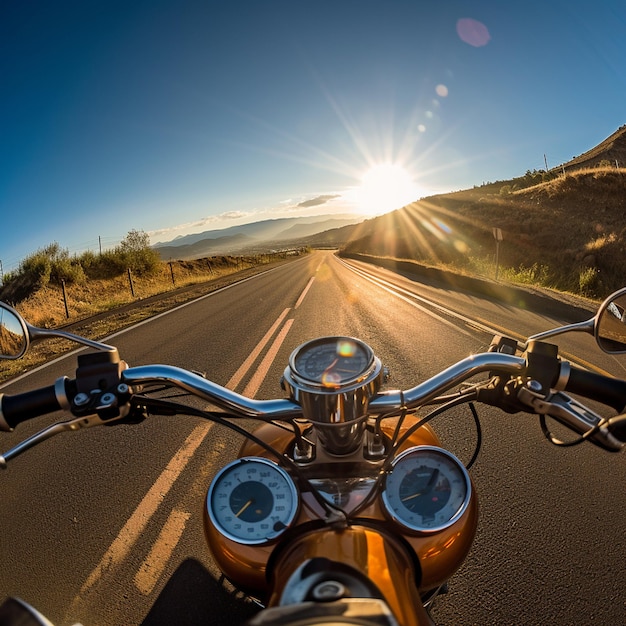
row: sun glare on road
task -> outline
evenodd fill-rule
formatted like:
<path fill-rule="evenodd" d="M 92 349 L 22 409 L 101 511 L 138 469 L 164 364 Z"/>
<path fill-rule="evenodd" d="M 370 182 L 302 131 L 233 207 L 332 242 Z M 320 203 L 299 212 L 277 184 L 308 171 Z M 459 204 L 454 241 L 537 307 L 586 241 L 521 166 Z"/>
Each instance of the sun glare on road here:
<path fill-rule="evenodd" d="M 392 163 L 383 163 L 372 166 L 362 177 L 360 186 L 354 190 L 354 200 L 359 211 L 373 215 L 382 214 L 399 208 L 419 198 L 419 189 L 405 168 L 400 165 Z"/>

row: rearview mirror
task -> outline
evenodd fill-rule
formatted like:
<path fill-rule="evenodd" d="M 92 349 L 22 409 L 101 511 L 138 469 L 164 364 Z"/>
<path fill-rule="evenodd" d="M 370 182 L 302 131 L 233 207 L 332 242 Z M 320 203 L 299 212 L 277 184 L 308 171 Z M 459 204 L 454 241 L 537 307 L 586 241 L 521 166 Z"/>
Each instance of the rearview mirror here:
<path fill-rule="evenodd" d="M 111 352 L 118 352 L 115 347 L 58 329 L 47 329 L 35 327 L 24 320 L 22 316 L 14 309 L 5 303 L 0 301 L 0 359 L 17 359 L 23 356 L 29 348 L 30 344 L 43 339 L 58 338 L 66 339 L 100 351 Z"/>
<path fill-rule="evenodd" d="M 0 358 L 11 359 L 18 359 L 25 353 L 28 347 L 28 332 L 20 315 L 14 309 L 0 302 Z"/>
<path fill-rule="evenodd" d="M 595 334 L 596 340 L 600 348 L 604 351 L 611 354 L 617 354 L 626 353 L 626 289 L 622 289 L 611 296 L 604 302 L 600 308 L 596 317 L 595 330 Z"/>

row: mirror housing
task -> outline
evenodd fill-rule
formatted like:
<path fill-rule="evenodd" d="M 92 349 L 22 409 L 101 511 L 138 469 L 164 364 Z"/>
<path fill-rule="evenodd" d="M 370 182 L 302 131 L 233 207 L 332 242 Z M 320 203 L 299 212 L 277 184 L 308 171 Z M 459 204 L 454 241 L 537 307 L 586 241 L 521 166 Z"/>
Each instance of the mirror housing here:
<path fill-rule="evenodd" d="M 4 303 L 0 302 L 0 358 L 9 359 L 19 359 L 25 354 L 29 346 L 29 334 L 26 323 L 16 310 Z"/>
<path fill-rule="evenodd" d="M 43 329 L 31 325 L 13 308 L 0 300 L 0 359 L 18 359 L 26 353 L 31 343 L 48 338 L 62 338 L 105 352 L 117 352 L 116 347 L 95 341 L 58 329 Z"/>
<path fill-rule="evenodd" d="M 595 318 L 594 334 L 597 343 L 602 350 L 610 354 L 621 354 L 626 353 L 626 288 L 612 294 L 603 302 Z"/>

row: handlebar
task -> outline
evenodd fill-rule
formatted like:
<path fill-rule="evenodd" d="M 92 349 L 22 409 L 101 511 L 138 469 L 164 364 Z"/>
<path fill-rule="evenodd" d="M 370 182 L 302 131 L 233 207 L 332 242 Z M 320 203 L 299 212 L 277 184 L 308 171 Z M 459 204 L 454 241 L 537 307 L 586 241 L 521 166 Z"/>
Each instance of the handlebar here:
<path fill-rule="evenodd" d="M 564 390 L 571 392 L 602 403 L 613 408 L 621 414 L 626 407 L 626 381 L 610 377 L 579 368 L 571 365 L 569 375 Z"/>
<path fill-rule="evenodd" d="M 70 404 L 66 390 L 67 376 L 59 379 L 52 385 L 14 395 L 0 394 L 0 430 L 10 431 L 19 424 L 33 418 L 41 416 L 61 409 L 70 410 Z"/>
<path fill-rule="evenodd" d="M 296 419 L 304 416 L 300 405 L 288 399 L 258 400 L 248 398 L 182 368 L 163 365 L 148 365 L 116 370 L 118 384 L 96 393 L 93 398 L 81 391 L 80 384 L 64 377 L 49 386 L 16 395 L 0 394 L 0 430 L 10 430 L 26 420 L 62 409 L 79 418 L 65 423 L 64 429 L 73 430 L 125 417 L 129 412 L 122 410 L 121 404 L 129 404 L 134 391 L 145 385 L 160 385 L 179 388 L 224 410 L 234 417 L 261 419 L 266 421 Z M 405 409 L 413 409 L 436 400 L 438 396 L 478 374 L 488 372 L 510 381 L 517 380 L 519 388 L 518 406 L 515 410 L 551 415 L 581 435 L 592 428 L 598 432 L 590 439 L 607 450 L 619 450 L 626 440 L 626 428 L 612 424 L 609 432 L 604 421 L 581 404 L 573 401 L 560 391 L 554 394 L 536 393 L 528 383 L 528 364 L 526 358 L 498 352 L 487 352 L 468 357 L 414 387 L 404 391 L 380 392 L 370 400 L 367 412 L 372 415 L 383 415 Z M 622 412 L 626 405 L 626 382 L 577 368 L 564 361 L 556 361 L 561 371 L 556 387 L 599 401 Z M 495 394 L 480 396 L 480 400 L 511 412 L 511 399 Z M 51 427 L 43 431 L 40 439 L 29 439 L 28 448 L 54 433 Z"/>

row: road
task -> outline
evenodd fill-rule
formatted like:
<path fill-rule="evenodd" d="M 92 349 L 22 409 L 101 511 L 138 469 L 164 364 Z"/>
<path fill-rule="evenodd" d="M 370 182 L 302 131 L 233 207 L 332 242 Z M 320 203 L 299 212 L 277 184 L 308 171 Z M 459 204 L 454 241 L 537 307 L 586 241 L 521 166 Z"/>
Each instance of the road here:
<path fill-rule="evenodd" d="M 210 477 L 238 451 L 239 438 L 189 417 L 157 417 L 134 426 L 126 425 L 61 435 L 16 458 L 0 476 L 2 503 L 0 510 L 0 596 L 17 595 L 34 604 L 57 625 L 178 624 L 234 624 L 250 607 L 217 586 L 217 572 L 204 541 L 201 510 Z M 490 343 L 488 326 L 527 335 L 558 325 L 558 320 L 438 287 L 422 285 L 370 267 L 376 279 L 363 275 L 364 265 L 352 270 L 329 252 L 317 252 L 219 291 L 108 339 L 131 365 L 163 363 L 204 371 L 209 379 L 260 399 L 282 396 L 278 382 L 292 350 L 302 342 L 320 335 L 341 334 L 356 336 L 369 343 L 391 372 L 388 388 L 407 388 Z M 480 498 L 481 516 L 476 542 L 467 561 L 450 581 L 450 593 L 438 601 L 434 614 L 439 624 L 626 624 L 626 583 L 623 564 L 626 523 L 626 463 L 624 455 L 612 455 L 589 445 L 560 450 L 544 440 L 536 416 L 512 415 L 480 406 L 484 447 L 471 473 Z M 457 411 L 434 423 L 446 446 L 467 461 L 476 439 L 469 411 Z M 624 375 L 623 361 L 599 353 L 590 337 L 570 335 L 558 341 L 566 351 L 617 375 Z M 61 375 L 73 376 L 75 356 L 62 359 L 0 389 L 6 394 L 48 384 Z M 12 433 L 0 435 L 3 451 L 60 416 L 36 419 Z M 445 306 L 446 311 L 415 299 L 411 293 Z"/>

